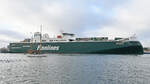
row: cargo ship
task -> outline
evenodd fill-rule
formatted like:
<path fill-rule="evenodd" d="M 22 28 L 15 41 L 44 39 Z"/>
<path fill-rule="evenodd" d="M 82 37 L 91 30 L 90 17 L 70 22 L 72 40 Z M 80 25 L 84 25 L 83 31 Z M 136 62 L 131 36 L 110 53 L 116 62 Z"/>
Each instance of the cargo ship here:
<path fill-rule="evenodd" d="M 69 33 L 64 33 L 64 32 L 57 36 L 52 38 L 50 38 L 48 34 L 43 34 L 40 32 L 35 32 L 33 36 L 32 37 L 19 42 L 14 42 L 9 44 L 9 52 L 12 53 L 28 53 L 32 51 L 39 51 L 42 53 L 76 53 L 80 54 L 84 53 L 89 54 L 143 54 L 143 47 L 141 43 L 139 41 L 135 40 L 135 37 L 124 38 L 120 38 L 116 37 L 115 39 L 108 39 L 108 37 L 95 37 L 77 38 L 76 39 L 75 34 Z"/>

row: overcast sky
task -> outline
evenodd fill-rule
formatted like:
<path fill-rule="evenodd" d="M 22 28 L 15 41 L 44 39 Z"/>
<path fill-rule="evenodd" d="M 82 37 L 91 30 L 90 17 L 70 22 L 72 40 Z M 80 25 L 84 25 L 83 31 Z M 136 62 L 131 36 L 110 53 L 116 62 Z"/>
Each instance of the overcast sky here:
<path fill-rule="evenodd" d="M 98 36 L 119 37 L 117 36 L 126 37 L 131 36 L 135 33 L 138 38 L 138 40 L 140 40 L 144 46 L 150 46 L 150 12 L 150 1 L 148 0 L 0 0 L 0 47 L 6 46 L 9 42 L 18 41 L 22 40 L 31 36 L 31 32 L 39 31 L 40 24 L 43 24 L 43 32 L 47 33 L 51 36 L 53 36 L 59 34 L 61 30 L 65 31 L 66 32 L 71 32 L 77 34 L 77 36 Z"/>

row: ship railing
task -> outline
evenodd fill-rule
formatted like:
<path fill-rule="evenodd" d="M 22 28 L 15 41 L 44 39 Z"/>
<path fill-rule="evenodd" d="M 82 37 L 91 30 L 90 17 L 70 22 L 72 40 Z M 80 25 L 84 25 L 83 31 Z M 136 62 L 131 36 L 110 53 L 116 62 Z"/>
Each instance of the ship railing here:
<path fill-rule="evenodd" d="M 129 38 L 123 38 L 115 41 L 120 41 L 124 42 L 125 41 L 129 41 Z"/>
<path fill-rule="evenodd" d="M 135 34 L 133 36 L 129 37 L 129 40 L 132 41 L 137 41 L 137 38 Z"/>

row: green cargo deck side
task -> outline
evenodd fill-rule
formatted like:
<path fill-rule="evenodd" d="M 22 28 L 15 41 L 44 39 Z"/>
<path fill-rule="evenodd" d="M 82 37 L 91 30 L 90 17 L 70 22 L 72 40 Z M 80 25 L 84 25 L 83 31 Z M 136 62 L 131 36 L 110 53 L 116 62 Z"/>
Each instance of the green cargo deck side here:
<path fill-rule="evenodd" d="M 138 41 L 128 41 L 124 42 L 116 41 L 106 41 L 104 42 L 53 42 L 49 43 L 51 42 L 42 43 L 43 50 L 42 48 L 41 51 L 43 53 L 91 53 L 108 54 L 143 54 L 143 48 L 140 42 Z M 41 44 L 39 43 L 10 43 L 10 46 L 9 47 L 10 53 L 26 53 L 29 52 L 27 51 L 31 49 L 33 50 L 37 50 L 39 45 Z M 50 47 L 50 49 L 49 49 L 46 47 Z"/>

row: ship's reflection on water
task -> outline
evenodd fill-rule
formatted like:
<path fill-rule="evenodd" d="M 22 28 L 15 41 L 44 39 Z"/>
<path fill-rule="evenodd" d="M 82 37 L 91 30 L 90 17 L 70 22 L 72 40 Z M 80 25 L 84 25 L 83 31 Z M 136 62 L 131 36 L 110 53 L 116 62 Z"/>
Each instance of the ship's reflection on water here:
<path fill-rule="evenodd" d="M 28 57 L 27 55 L 21 54 L 0 54 L 0 84 L 148 84 L 150 81 L 150 56 L 149 54 L 143 55 L 114 55 L 86 54 L 47 54 L 46 53 L 47 57 Z"/>

